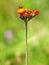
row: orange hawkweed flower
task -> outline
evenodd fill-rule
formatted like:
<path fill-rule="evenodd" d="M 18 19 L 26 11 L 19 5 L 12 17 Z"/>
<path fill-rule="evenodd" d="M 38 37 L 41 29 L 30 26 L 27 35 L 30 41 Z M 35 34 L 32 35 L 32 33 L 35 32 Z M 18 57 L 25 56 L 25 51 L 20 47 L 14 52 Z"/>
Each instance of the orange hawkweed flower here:
<path fill-rule="evenodd" d="M 32 10 L 28 10 L 29 13 L 32 13 Z"/>
<path fill-rule="evenodd" d="M 21 5 L 18 10 L 19 15 L 20 14 L 24 12 L 25 10 Z"/>
<path fill-rule="evenodd" d="M 39 13 L 38 9 L 37 11 L 36 9 L 34 12 L 34 15 L 38 15 Z"/>
<path fill-rule="evenodd" d="M 23 18 L 23 13 L 21 13 L 20 16 L 20 18 Z"/>
<path fill-rule="evenodd" d="M 32 18 L 39 14 L 39 12 L 40 11 L 36 10 L 32 13 L 32 10 L 28 10 L 24 9 L 21 5 L 18 10 L 18 14 L 19 13 L 21 19 L 25 21 L 25 20 L 28 21 Z"/>
<path fill-rule="evenodd" d="M 24 13 L 23 17 L 24 15 L 24 17 L 28 17 L 28 13 Z"/>
<path fill-rule="evenodd" d="M 31 12 L 30 14 L 31 18 L 33 15 Z"/>
<path fill-rule="evenodd" d="M 26 13 L 32 13 L 32 10 L 25 10 Z"/>

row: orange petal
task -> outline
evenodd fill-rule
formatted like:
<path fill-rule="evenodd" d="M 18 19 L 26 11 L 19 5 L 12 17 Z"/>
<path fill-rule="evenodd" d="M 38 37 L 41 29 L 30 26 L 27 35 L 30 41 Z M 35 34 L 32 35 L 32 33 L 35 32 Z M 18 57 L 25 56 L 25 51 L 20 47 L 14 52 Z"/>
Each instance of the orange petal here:
<path fill-rule="evenodd" d="M 26 10 L 23 8 L 21 9 L 19 9 L 18 12 L 20 14 L 24 12 Z"/>

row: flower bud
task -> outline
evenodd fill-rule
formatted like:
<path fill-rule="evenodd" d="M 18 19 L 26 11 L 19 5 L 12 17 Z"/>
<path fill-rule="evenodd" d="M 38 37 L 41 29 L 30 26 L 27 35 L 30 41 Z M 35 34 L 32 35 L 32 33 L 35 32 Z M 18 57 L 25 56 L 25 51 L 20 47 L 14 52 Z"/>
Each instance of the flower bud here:
<path fill-rule="evenodd" d="M 30 14 L 31 18 L 33 15 L 31 12 Z"/>
<path fill-rule="evenodd" d="M 22 16 L 27 17 L 28 17 L 28 13 L 26 13 Z"/>
<path fill-rule="evenodd" d="M 23 8 L 23 6 L 19 6 L 19 9 Z"/>
<path fill-rule="evenodd" d="M 34 12 L 34 15 L 38 15 L 39 13 L 38 9 L 37 11 L 36 9 Z"/>

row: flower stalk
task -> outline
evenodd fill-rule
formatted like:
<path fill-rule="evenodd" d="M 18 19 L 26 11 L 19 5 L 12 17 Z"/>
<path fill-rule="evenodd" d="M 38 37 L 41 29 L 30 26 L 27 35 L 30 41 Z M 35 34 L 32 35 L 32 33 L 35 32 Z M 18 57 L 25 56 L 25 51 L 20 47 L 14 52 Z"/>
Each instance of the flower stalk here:
<path fill-rule="evenodd" d="M 25 45 L 26 49 L 26 65 L 28 65 L 28 50 L 27 37 L 27 24 L 29 20 L 33 18 L 39 14 L 39 11 L 37 10 L 36 9 L 33 13 L 32 10 L 27 10 L 22 7 L 24 6 L 20 6 L 18 10 L 18 12 L 20 16 L 20 18 L 24 21 L 25 25 L 25 31 L 26 35 L 24 36 L 26 36 L 26 40 L 24 41 L 26 41 Z"/>
<path fill-rule="evenodd" d="M 28 49 L 27 38 L 27 22 L 25 22 L 25 27 L 26 37 L 26 41 L 25 45 L 26 49 L 26 65 L 28 65 Z"/>

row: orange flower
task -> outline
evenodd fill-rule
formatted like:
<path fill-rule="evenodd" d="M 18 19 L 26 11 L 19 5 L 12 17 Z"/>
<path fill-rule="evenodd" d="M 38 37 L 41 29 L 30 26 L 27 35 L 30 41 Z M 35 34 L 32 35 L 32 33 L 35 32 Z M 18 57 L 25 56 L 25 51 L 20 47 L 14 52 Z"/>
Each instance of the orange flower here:
<path fill-rule="evenodd" d="M 28 10 L 29 13 L 32 13 L 32 10 Z"/>
<path fill-rule="evenodd" d="M 32 10 L 28 10 L 24 9 L 21 5 L 18 10 L 18 12 L 20 16 L 21 19 L 23 20 L 27 20 L 27 21 L 39 14 L 39 12 L 40 11 L 36 10 L 32 13 Z"/>
<path fill-rule="evenodd" d="M 25 11 L 23 7 L 22 9 L 19 9 L 18 12 L 20 14 L 24 12 Z"/>
<path fill-rule="evenodd" d="M 30 14 L 31 18 L 33 15 L 31 12 Z"/>
<path fill-rule="evenodd" d="M 23 18 L 23 14 L 21 12 L 20 17 L 21 18 Z"/>
<path fill-rule="evenodd" d="M 25 10 L 26 13 L 32 13 L 32 10 Z"/>
<path fill-rule="evenodd" d="M 39 13 L 38 9 L 37 11 L 36 9 L 34 12 L 34 15 L 38 15 Z"/>
<path fill-rule="evenodd" d="M 24 15 L 24 17 L 28 17 L 28 13 L 24 13 L 23 17 Z"/>
<path fill-rule="evenodd" d="M 24 12 L 26 10 L 21 6 L 20 5 L 18 12 L 20 14 Z"/>

